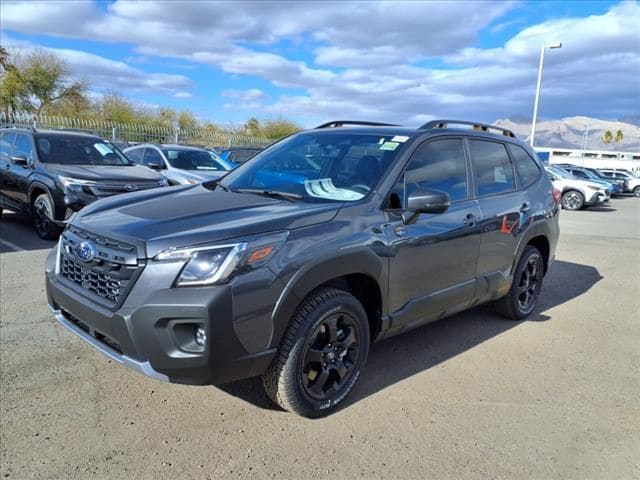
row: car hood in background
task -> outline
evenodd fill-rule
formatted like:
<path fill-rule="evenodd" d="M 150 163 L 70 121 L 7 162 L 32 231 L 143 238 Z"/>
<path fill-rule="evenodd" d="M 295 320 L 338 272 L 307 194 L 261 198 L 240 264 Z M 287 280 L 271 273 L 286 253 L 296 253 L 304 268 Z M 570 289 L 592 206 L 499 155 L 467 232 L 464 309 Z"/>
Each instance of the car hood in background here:
<path fill-rule="evenodd" d="M 43 164 L 45 168 L 53 174 L 84 180 L 109 182 L 110 181 L 160 181 L 163 177 L 156 172 L 145 167 L 134 165 L 130 166 L 110 165 L 76 165 L 54 164 Z"/>
<path fill-rule="evenodd" d="M 170 169 L 163 172 L 167 179 L 178 183 L 187 184 L 190 179 L 197 182 L 205 182 L 218 179 L 228 173 L 228 171 L 214 170 L 192 170 Z"/>
<path fill-rule="evenodd" d="M 80 211 L 73 221 L 73 225 L 97 234 L 132 243 L 145 248 L 147 257 L 151 258 L 161 251 L 173 247 L 181 247 L 216 242 L 273 231 L 304 227 L 332 220 L 340 208 L 342 203 L 308 203 L 263 197 L 255 194 L 227 192 L 220 190 L 212 191 L 201 185 L 179 187 L 169 187 L 115 196 L 92 204 Z"/>

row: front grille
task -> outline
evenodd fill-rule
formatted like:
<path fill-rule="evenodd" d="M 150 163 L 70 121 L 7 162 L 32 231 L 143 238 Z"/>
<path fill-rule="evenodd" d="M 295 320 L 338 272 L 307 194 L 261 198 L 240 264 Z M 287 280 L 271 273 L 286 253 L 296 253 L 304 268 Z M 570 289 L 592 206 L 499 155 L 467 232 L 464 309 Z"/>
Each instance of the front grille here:
<path fill-rule="evenodd" d="M 128 290 L 129 284 L 137 268 L 120 264 L 99 261 L 88 264 L 81 263 L 72 258 L 66 252 L 61 254 L 60 274 L 72 282 L 86 290 L 90 291 L 114 304 L 118 304 L 121 300 L 124 293 Z"/>
<path fill-rule="evenodd" d="M 145 190 L 159 187 L 165 185 L 165 183 L 153 181 L 154 182 L 137 182 L 109 183 L 111 184 L 104 183 L 100 183 L 95 186 L 91 186 L 90 188 L 93 194 L 97 196 L 108 196 L 123 193 Z"/>
<path fill-rule="evenodd" d="M 143 267 L 144 263 L 139 261 L 136 247 L 130 244 L 92 233 L 74 226 L 70 225 L 61 237 L 59 275 L 75 288 L 90 296 L 97 297 L 97 301 L 107 307 L 113 308 L 119 305 L 123 301 Z M 84 247 L 89 247 L 93 254 L 89 257 L 80 257 L 78 252 Z"/>

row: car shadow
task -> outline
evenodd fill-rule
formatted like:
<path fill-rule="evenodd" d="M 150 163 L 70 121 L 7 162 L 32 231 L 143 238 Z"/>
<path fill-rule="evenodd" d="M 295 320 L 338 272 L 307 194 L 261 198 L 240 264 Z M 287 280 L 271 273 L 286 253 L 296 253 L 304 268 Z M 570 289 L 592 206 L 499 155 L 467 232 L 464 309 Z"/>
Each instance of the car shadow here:
<path fill-rule="evenodd" d="M 586 208 L 585 211 L 590 212 L 600 213 L 605 212 L 613 212 L 617 211 L 617 209 L 610 206 L 593 206 Z"/>
<path fill-rule="evenodd" d="M 32 219 L 28 215 L 4 211 L 0 220 L 0 252 L 5 253 L 23 250 L 27 251 L 52 248 L 56 242 L 54 241 L 43 240 L 39 238 L 35 230 Z"/>
<path fill-rule="evenodd" d="M 556 261 L 551 267 L 545 281 L 542 294 L 537 308 L 533 315 L 524 321 L 509 321 L 496 314 L 490 305 L 483 305 L 413 330 L 410 335 L 402 334 L 372 345 L 367 364 L 356 387 L 342 408 L 347 408 L 351 405 L 390 386 L 457 356 L 490 339 L 524 323 L 545 321 L 550 319 L 546 312 L 559 305 L 563 304 L 584 294 L 603 278 L 595 267 L 562 261 Z M 260 408 L 274 410 L 278 409 L 265 394 L 259 377 L 217 387 L 230 395 L 239 398 Z"/>

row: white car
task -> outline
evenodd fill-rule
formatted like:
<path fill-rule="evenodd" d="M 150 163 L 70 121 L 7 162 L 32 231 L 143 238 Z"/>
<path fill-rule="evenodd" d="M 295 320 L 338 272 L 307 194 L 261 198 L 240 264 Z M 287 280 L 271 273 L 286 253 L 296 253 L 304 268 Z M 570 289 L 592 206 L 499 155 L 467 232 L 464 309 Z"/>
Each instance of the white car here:
<path fill-rule="evenodd" d="M 602 205 L 610 200 L 610 195 L 603 185 L 587 180 L 582 180 L 575 177 L 564 170 L 551 166 L 545 168 L 545 169 L 555 188 L 562 192 L 561 201 L 562 207 L 567 210 L 578 210 L 590 206 Z"/>
<path fill-rule="evenodd" d="M 158 171 L 166 178 L 170 185 L 176 185 L 195 184 L 220 178 L 235 167 L 232 163 L 224 160 L 214 153 L 202 148 L 183 145 L 163 144 L 140 144 L 123 150 L 126 156 L 134 162 Z"/>
<path fill-rule="evenodd" d="M 635 197 L 640 197 L 640 178 L 627 171 L 623 170 L 607 169 L 600 169 L 599 171 L 608 178 L 615 179 L 619 179 L 624 180 L 624 191 L 627 192 L 633 193 Z"/>

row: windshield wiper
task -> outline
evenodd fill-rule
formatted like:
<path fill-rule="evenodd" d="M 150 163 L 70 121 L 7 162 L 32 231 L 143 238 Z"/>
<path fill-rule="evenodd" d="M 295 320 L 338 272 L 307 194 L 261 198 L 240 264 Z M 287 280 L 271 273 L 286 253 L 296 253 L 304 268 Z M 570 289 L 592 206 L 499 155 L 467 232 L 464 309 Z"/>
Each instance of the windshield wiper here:
<path fill-rule="evenodd" d="M 269 197 L 276 198 L 280 198 L 288 200 L 303 200 L 304 197 L 302 195 L 294 193 L 270 190 L 263 189 L 259 189 L 240 188 L 232 191 L 239 193 L 250 193 Z"/>

